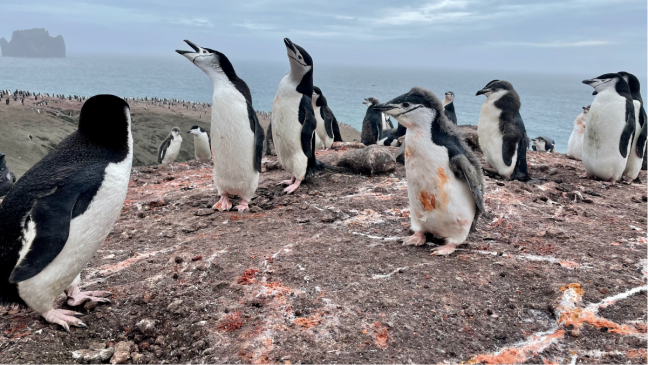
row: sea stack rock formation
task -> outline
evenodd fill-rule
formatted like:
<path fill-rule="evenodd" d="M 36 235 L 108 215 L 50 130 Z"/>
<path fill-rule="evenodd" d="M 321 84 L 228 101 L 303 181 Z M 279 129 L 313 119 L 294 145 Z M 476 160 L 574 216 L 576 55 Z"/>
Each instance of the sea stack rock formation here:
<path fill-rule="evenodd" d="M 50 36 L 48 31 L 43 28 L 35 28 L 28 30 L 18 30 L 14 31 L 10 43 L 4 38 L 0 38 L 0 47 L 3 57 L 20 57 L 43 58 L 66 58 L 66 49 L 63 37 L 59 35 L 55 37 Z"/>

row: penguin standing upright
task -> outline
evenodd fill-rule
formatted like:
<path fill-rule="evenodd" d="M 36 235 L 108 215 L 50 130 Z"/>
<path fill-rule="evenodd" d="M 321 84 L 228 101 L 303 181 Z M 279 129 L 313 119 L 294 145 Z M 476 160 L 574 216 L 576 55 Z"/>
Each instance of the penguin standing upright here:
<path fill-rule="evenodd" d="M 374 97 L 370 97 L 365 99 L 366 100 L 362 103 L 368 107 L 362 124 L 361 137 L 361 142 L 366 145 L 376 144 L 380 139 L 382 135 L 384 117 L 382 113 L 372 108 L 376 105 L 380 104 L 380 101 Z"/>
<path fill-rule="evenodd" d="M 583 165 L 588 174 L 603 180 L 614 183 L 621 178 L 626 166 L 635 128 L 635 113 L 633 101 L 628 84 L 619 73 L 608 73 L 589 80 L 583 80 L 583 83 L 589 85 L 595 89 L 594 93 L 595 97 L 588 112 L 583 145 Z"/>
<path fill-rule="evenodd" d="M 633 101 L 635 112 L 635 134 L 632 143 L 632 149 L 629 155 L 625 170 L 622 176 L 640 183 L 638 175 L 642 167 L 643 157 L 646 150 L 647 126 L 646 120 L 647 120 L 646 112 L 643 105 L 643 101 L 640 90 L 640 83 L 637 77 L 632 74 L 625 72 L 618 72 L 628 84 Z"/>
<path fill-rule="evenodd" d="M 229 210 L 232 206 L 228 196 L 233 195 L 240 195 L 241 201 L 235 208 L 240 212 L 247 210 L 257 188 L 260 174 L 264 133 L 252 105 L 252 99 L 250 91 L 246 83 L 238 77 L 230 61 L 223 53 L 207 48 L 200 47 L 189 41 L 184 41 L 196 52 L 184 51 L 176 51 L 188 59 L 207 74 L 212 81 L 214 86 L 211 127 L 212 156 L 214 165 L 214 171 L 213 180 L 221 199 L 214 205 L 213 209 Z"/>
<path fill-rule="evenodd" d="M 406 137 L 405 160 L 411 224 L 414 235 L 404 240 L 405 245 L 422 245 L 426 242 L 425 233 L 428 232 L 446 240 L 446 244 L 433 250 L 433 255 L 448 255 L 455 251 L 456 247 L 465 241 L 470 232 L 474 230 L 479 215 L 485 213 L 483 195 L 484 184 L 480 163 L 466 143 L 454 124 L 448 120 L 444 113 L 442 104 L 431 91 L 415 86 L 407 93 L 382 104 L 374 106 L 377 110 L 394 116 L 399 123 L 407 127 Z"/>
<path fill-rule="evenodd" d="M 195 158 L 198 160 L 207 160 L 212 158 L 211 153 L 211 139 L 209 134 L 206 130 L 199 126 L 195 125 L 186 133 L 192 134 L 194 136 L 194 140 Z"/>
<path fill-rule="evenodd" d="M 0 151 L 0 197 L 5 196 L 14 184 L 16 180 L 15 176 L 9 169 L 6 164 L 5 155 Z"/>
<path fill-rule="evenodd" d="M 455 96 L 453 92 L 448 90 L 445 94 L 445 95 L 444 99 L 442 103 L 444 107 L 444 113 L 449 120 L 454 124 L 457 125 L 457 118 L 455 112 L 454 102 Z"/>
<path fill-rule="evenodd" d="M 129 105 L 122 99 L 112 95 L 97 95 L 87 100 L 81 110 L 77 131 L 66 138 L 52 151 L 22 176 L 9 192 L 0 206 L 0 301 L 5 304 L 27 305 L 39 313 L 50 323 L 57 323 L 69 331 L 69 325 L 86 327 L 76 316 L 82 315 L 73 311 L 53 308 L 55 299 L 65 290 L 69 305 L 76 306 L 87 300 L 109 302 L 105 297 L 111 294 L 103 291 L 81 292 L 79 288 L 79 275 L 111 230 L 121 211 L 127 193 L 133 154 Z"/>
<path fill-rule="evenodd" d="M 320 88 L 313 86 L 312 101 L 315 117 L 317 121 L 316 132 L 325 150 L 328 150 L 332 145 L 334 141 L 333 124 L 335 117 L 330 113 L 329 115 L 327 108 L 327 101 Z"/>
<path fill-rule="evenodd" d="M 478 133 L 479 143 L 487 163 L 496 170 L 499 175 L 507 179 L 525 181 L 530 179 L 527 171 L 526 154 L 529 145 L 529 141 L 524 124 L 519 112 L 521 104 L 517 93 L 509 81 L 493 80 L 475 94 L 488 97 L 481 108 L 478 126 Z"/>
<path fill-rule="evenodd" d="M 174 127 L 171 132 L 167 137 L 160 145 L 158 149 L 158 164 L 168 164 L 173 163 L 179 154 L 182 141 L 181 132 L 178 127 Z"/>
<path fill-rule="evenodd" d="M 568 141 L 568 146 L 566 155 L 573 158 L 577 160 L 582 160 L 583 137 L 585 132 L 585 128 L 587 115 L 591 106 L 582 107 L 584 111 L 576 117 L 574 122 L 574 126 L 572 132 Z"/>

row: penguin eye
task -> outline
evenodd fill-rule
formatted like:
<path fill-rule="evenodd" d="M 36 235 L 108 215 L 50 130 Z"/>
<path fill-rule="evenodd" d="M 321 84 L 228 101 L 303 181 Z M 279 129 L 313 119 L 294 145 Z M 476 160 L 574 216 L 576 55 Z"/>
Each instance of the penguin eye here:
<path fill-rule="evenodd" d="M 301 61 L 302 57 L 301 54 L 300 56 L 299 54 L 298 59 L 300 59 Z"/>
<path fill-rule="evenodd" d="M 203 53 L 207 53 L 207 51 L 205 50 L 203 50 Z"/>
<path fill-rule="evenodd" d="M 403 104 L 402 102 L 402 106 L 405 108 L 409 107 L 410 104 L 408 102 L 404 102 Z"/>

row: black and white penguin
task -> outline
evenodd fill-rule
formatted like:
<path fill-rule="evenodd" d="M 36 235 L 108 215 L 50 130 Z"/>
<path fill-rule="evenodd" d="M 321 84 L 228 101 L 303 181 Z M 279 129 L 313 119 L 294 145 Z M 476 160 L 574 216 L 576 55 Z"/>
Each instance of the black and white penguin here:
<path fill-rule="evenodd" d="M 442 103 L 444 107 L 444 113 L 453 124 L 457 125 L 457 118 L 455 112 L 454 102 L 455 96 L 453 92 L 449 91 L 444 94 L 445 95 L 444 99 Z"/>
<path fill-rule="evenodd" d="M 382 128 L 383 132 L 394 128 L 392 121 L 389 115 L 383 113 L 381 117 L 382 117 Z"/>
<path fill-rule="evenodd" d="M 325 150 L 328 150 L 332 145 L 334 141 L 333 126 L 334 121 L 337 123 L 332 113 L 329 113 L 326 97 L 322 93 L 320 88 L 316 86 L 313 86 L 312 101 L 315 117 L 317 121 L 316 133 Z"/>
<path fill-rule="evenodd" d="M 232 204 L 229 200 L 229 195 L 237 195 L 242 199 L 235 208 L 240 212 L 246 210 L 257 189 L 261 167 L 262 152 L 264 137 L 264 131 L 260 124 L 252 105 L 252 98 L 249 88 L 245 82 L 238 77 L 229 59 L 222 53 L 211 49 L 200 47 L 189 41 L 184 40 L 196 52 L 184 51 L 177 51 L 206 73 L 212 81 L 214 86 L 211 125 L 212 154 L 214 166 L 214 182 L 221 199 L 212 207 L 222 211 L 231 209 Z"/>
<path fill-rule="evenodd" d="M 0 197 L 5 196 L 14 184 L 16 180 L 15 176 L 9 169 L 6 164 L 5 155 L 0 151 Z"/>
<path fill-rule="evenodd" d="M 625 178 L 639 182 L 638 175 L 642 167 L 643 157 L 645 153 L 646 149 L 647 125 L 646 121 L 647 119 L 646 112 L 643 105 L 643 101 L 640 90 L 640 83 L 637 77 L 632 74 L 625 72 L 618 72 L 628 84 L 633 101 L 635 112 L 635 134 L 632 143 L 632 149 L 628 157 L 628 160 L 623 175 Z"/>
<path fill-rule="evenodd" d="M 586 121 L 590 106 L 585 106 L 587 107 L 582 107 L 583 111 L 582 113 L 578 115 L 574 122 L 574 126 L 568 142 L 567 152 L 566 155 L 573 158 L 577 160 L 582 160 L 583 139 L 585 131 Z"/>
<path fill-rule="evenodd" d="M 525 181 L 530 179 L 527 171 L 526 152 L 529 145 L 529 141 L 523 121 L 519 112 L 521 104 L 517 93 L 509 81 L 499 80 L 493 80 L 475 94 L 488 97 L 481 108 L 478 126 L 478 133 L 479 143 L 487 163 L 496 170 L 499 175 L 507 179 Z"/>
<path fill-rule="evenodd" d="M 428 232 L 446 240 L 446 244 L 433 250 L 433 255 L 448 255 L 455 251 L 456 247 L 465 241 L 470 232 L 474 230 L 479 215 L 485 213 L 483 193 L 484 183 L 480 163 L 466 143 L 454 124 L 448 120 L 444 113 L 442 104 L 432 92 L 424 88 L 414 87 L 407 93 L 374 107 L 378 111 L 383 112 L 395 117 L 399 123 L 407 127 L 405 139 L 405 161 L 410 209 L 411 228 L 415 233 L 403 241 L 405 245 L 423 245 L 426 240 L 425 233 Z"/>
<path fill-rule="evenodd" d="M 266 155 L 270 155 L 275 156 L 276 152 L 272 135 L 272 123 L 270 123 L 265 133 L 265 137 L 263 145 L 263 153 Z"/>
<path fill-rule="evenodd" d="M 377 145 L 391 146 L 398 147 L 400 146 L 398 139 L 406 134 L 407 128 L 403 124 L 399 123 L 398 124 L 397 128 L 393 128 L 382 132 L 381 139 L 377 143 Z"/>
<path fill-rule="evenodd" d="M 583 147 L 583 165 L 588 174 L 600 179 L 614 183 L 621 179 L 626 166 L 632 142 L 632 138 L 635 131 L 635 113 L 633 101 L 628 84 L 619 73 L 608 73 L 589 80 L 583 80 L 583 83 L 589 85 L 595 89 L 594 93 L 595 97 L 591 105 L 587 118 Z"/>
<path fill-rule="evenodd" d="M 376 105 L 380 104 L 379 100 L 374 97 L 369 97 L 364 100 L 363 104 L 367 106 L 367 110 L 362 124 L 361 137 L 361 142 L 366 145 L 370 145 L 375 144 L 379 141 L 382 134 L 384 117 L 382 113 L 372 108 Z"/>
<path fill-rule="evenodd" d="M 555 146 L 554 140 L 548 137 L 540 136 L 532 140 L 532 148 L 534 151 L 552 153 L 554 152 Z"/>
<path fill-rule="evenodd" d="M 82 315 L 73 311 L 53 308 L 55 299 L 62 293 L 66 293 L 69 305 L 76 306 L 87 300 L 102 302 L 110 302 L 105 297 L 111 293 L 101 291 L 81 292 L 78 286 L 81 272 L 110 232 L 121 211 L 127 193 L 133 154 L 129 105 L 120 98 L 112 95 L 97 95 L 87 100 L 81 109 L 78 130 L 66 138 L 52 151 L 22 176 L 9 192 L 0 206 L 0 299 L 3 304 L 16 304 L 29 306 L 51 323 L 57 323 L 69 331 L 69 325 L 86 327 L 76 316 Z"/>
<path fill-rule="evenodd" d="M 195 158 L 198 160 L 208 160 L 212 158 L 211 153 L 211 139 L 209 134 L 206 130 L 199 126 L 195 125 L 186 133 L 192 134 L 194 136 L 194 140 Z"/>
<path fill-rule="evenodd" d="M 178 127 L 174 127 L 170 133 L 167 137 L 160 145 L 158 149 L 158 164 L 168 164 L 173 163 L 179 154 L 181 146 L 182 141 L 181 132 Z"/>

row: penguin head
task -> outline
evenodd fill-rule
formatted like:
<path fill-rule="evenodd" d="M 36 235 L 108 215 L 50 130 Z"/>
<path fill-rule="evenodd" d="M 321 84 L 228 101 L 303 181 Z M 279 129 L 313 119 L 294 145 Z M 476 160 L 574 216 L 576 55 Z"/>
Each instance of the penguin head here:
<path fill-rule="evenodd" d="M 86 100 L 80 112 L 78 131 L 92 141 L 105 147 L 121 152 L 128 151 L 131 131 L 131 122 L 130 109 L 128 103 L 123 99 L 113 95 L 102 94 L 94 96 Z"/>
<path fill-rule="evenodd" d="M 393 117 L 401 124 L 408 128 L 415 126 L 426 127 L 439 118 L 446 118 L 443 112 L 443 106 L 436 96 L 429 90 L 419 87 L 414 87 L 407 93 L 397 97 L 385 103 L 374 105 L 373 109 Z"/>
<path fill-rule="evenodd" d="M 179 50 L 176 50 L 177 53 L 185 57 L 202 70 L 213 80 L 221 79 L 224 75 L 230 80 L 237 77 L 232 65 L 228 58 L 222 53 L 212 49 L 198 46 L 188 40 L 184 40 L 195 52 Z"/>
<path fill-rule="evenodd" d="M 618 82 L 623 80 L 623 83 L 627 83 L 623 79 L 622 76 L 617 73 L 607 73 L 609 74 L 604 74 L 592 79 L 583 80 L 582 83 L 590 86 L 595 89 L 592 95 L 596 95 L 602 91 L 611 88 L 615 88 L 615 86 Z"/>
<path fill-rule="evenodd" d="M 374 97 L 368 97 L 370 98 L 365 98 L 365 100 L 363 102 L 364 105 L 369 106 L 374 106 L 380 104 L 380 103 L 378 99 Z"/>
<path fill-rule="evenodd" d="M 634 75 L 630 73 L 623 71 L 617 73 L 627 82 L 631 93 L 636 94 L 636 93 L 640 93 L 640 83 L 637 77 Z"/>
<path fill-rule="evenodd" d="M 447 103 L 452 103 L 454 100 L 455 96 L 453 92 L 451 91 L 449 91 L 445 93 L 445 102 L 447 99 Z"/>
<path fill-rule="evenodd" d="M 313 87 L 312 99 L 315 104 L 316 103 L 321 95 L 322 95 L 321 91 L 322 90 L 318 88 L 320 87 L 314 86 Z"/>
<path fill-rule="evenodd" d="M 195 135 L 201 135 L 202 133 L 206 133 L 206 132 L 202 127 L 195 125 L 196 126 L 192 126 L 191 128 L 187 133 Z"/>
<path fill-rule="evenodd" d="M 310 55 L 301 47 L 294 43 L 288 38 L 284 38 L 284 42 L 287 50 L 287 56 L 288 56 L 291 68 L 291 73 L 297 76 L 301 77 L 306 74 L 313 69 L 313 61 Z"/>
<path fill-rule="evenodd" d="M 591 105 L 589 105 L 585 107 L 581 107 L 583 108 L 583 113 L 586 114 L 589 112 Z"/>
<path fill-rule="evenodd" d="M 476 96 L 481 95 L 485 95 L 487 98 L 496 93 L 505 93 L 514 89 L 510 82 L 502 80 L 493 80 L 476 93 Z"/>
<path fill-rule="evenodd" d="M 179 127 L 175 127 L 171 130 L 171 134 L 174 139 L 179 138 L 181 139 L 181 131 Z"/>

